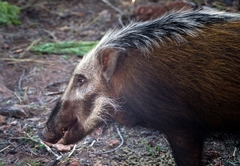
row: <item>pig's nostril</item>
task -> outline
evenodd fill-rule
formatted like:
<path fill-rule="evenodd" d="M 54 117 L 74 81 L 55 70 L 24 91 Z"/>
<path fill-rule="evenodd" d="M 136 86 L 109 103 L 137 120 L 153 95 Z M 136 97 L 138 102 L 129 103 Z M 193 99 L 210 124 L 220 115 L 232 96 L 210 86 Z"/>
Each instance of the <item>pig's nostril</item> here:
<path fill-rule="evenodd" d="M 52 143 L 56 143 L 57 142 L 61 139 L 64 134 L 64 132 L 62 131 L 54 133 L 56 132 L 49 132 L 47 128 L 46 127 L 43 129 L 38 131 L 38 135 L 40 139 L 46 142 Z"/>

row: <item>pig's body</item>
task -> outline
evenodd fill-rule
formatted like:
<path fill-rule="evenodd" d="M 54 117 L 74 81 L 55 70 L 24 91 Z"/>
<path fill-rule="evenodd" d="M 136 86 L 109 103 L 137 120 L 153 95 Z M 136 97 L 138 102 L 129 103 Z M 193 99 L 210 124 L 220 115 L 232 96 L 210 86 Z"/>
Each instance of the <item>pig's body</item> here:
<path fill-rule="evenodd" d="M 170 15 L 152 22 L 133 24 L 123 30 L 110 32 L 105 36 L 96 48 L 86 55 L 74 71 L 74 76 L 70 81 L 67 89 L 51 115 L 44 130 L 40 135 L 45 141 L 55 142 L 63 136 L 62 130 L 69 130 L 64 139 L 66 144 L 73 143 L 81 139 L 105 120 L 110 118 L 123 124 L 143 126 L 160 130 L 166 134 L 171 145 L 176 162 L 178 166 L 195 166 L 200 165 L 203 139 L 210 131 L 240 131 L 240 15 L 217 13 L 210 12 L 201 12 L 179 13 Z"/>

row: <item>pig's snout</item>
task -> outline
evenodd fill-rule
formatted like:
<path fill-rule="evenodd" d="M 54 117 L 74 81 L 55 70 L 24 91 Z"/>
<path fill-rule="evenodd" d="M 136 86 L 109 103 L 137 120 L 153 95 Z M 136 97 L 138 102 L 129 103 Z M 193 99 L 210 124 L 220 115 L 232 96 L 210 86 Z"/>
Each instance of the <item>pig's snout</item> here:
<path fill-rule="evenodd" d="M 46 127 L 43 129 L 38 131 L 38 134 L 39 138 L 46 142 L 52 143 L 56 143 L 62 138 L 64 134 L 62 130 L 62 132 L 58 132 L 48 131 L 50 130 Z"/>

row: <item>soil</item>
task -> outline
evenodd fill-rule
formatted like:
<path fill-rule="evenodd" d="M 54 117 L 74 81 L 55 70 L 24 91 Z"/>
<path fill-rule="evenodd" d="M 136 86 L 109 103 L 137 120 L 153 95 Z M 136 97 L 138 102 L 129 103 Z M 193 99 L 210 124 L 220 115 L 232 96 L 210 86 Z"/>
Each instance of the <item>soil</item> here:
<path fill-rule="evenodd" d="M 21 9 L 20 19 L 23 24 L 16 26 L 8 26 L 0 27 L 0 129 L 0 165 L 15 166 L 65 165 L 88 166 L 149 165 L 175 165 L 174 161 L 171 154 L 171 149 L 164 134 L 160 132 L 138 127 L 130 127 L 112 124 L 106 127 L 100 127 L 73 147 L 70 147 L 70 152 L 59 152 L 59 148 L 51 147 L 52 151 L 48 150 L 40 141 L 37 136 L 38 130 L 43 127 L 46 122 L 54 104 L 66 86 L 74 68 L 81 58 L 73 55 L 42 55 L 29 51 L 29 46 L 37 43 L 67 41 L 93 41 L 100 40 L 107 30 L 121 27 L 119 20 L 119 13 L 102 1 L 94 0 L 68 0 L 50 1 L 44 0 L 40 1 L 32 0 L 25 1 L 9 0 L 13 4 L 18 5 Z M 231 166 L 240 165 L 239 136 L 238 134 L 215 133 L 205 140 L 204 147 L 204 161 L 205 165 L 218 166 Z M 132 13 L 139 13 L 133 10 L 137 5 L 150 3 L 146 0 L 140 0 L 133 4 L 128 0 L 113 0 L 110 2 L 124 13 L 123 22 L 125 26 L 133 18 Z M 231 10 L 237 10 L 236 6 L 227 7 L 221 2 L 226 9 Z M 156 2 L 163 5 L 166 2 Z M 105 152 L 114 149 L 116 149 L 112 152 Z"/>

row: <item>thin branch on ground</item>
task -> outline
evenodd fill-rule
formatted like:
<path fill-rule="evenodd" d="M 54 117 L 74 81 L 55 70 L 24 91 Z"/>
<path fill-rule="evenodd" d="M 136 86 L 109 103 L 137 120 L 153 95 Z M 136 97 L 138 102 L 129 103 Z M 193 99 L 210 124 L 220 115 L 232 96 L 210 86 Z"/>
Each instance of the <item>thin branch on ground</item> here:
<path fill-rule="evenodd" d="M 235 161 L 236 159 L 236 153 L 237 149 L 238 148 L 234 147 L 234 150 L 232 155 L 234 159 Z"/>
<path fill-rule="evenodd" d="M 52 37 L 55 42 L 58 43 L 60 42 L 57 38 L 54 32 L 48 31 L 50 30 L 43 29 L 43 31 L 47 33 L 50 37 Z"/>
<path fill-rule="evenodd" d="M 168 145 L 169 143 L 167 139 L 163 134 L 162 136 L 163 138 Z"/>
<path fill-rule="evenodd" d="M 103 152 L 95 152 L 92 154 L 105 154 L 113 152 L 117 150 L 124 144 L 124 140 L 117 125 L 116 126 L 116 122 L 115 125 L 114 125 L 121 140 L 121 143 L 115 148 L 111 150 Z"/>
<path fill-rule="evenodd" d="M 61 95 L 65 92 L 64 91 L 61 91 L 57 92 L 50 92 L 46 94 L 48 96 L 52 96 Z"/>
<path fill-rule="evenodd" d="M 56 157 L 55 161 L 51 164 L 52 166 L 57 164 L 63 157 L 63 155 L 59 155 L 57 154 L 47 145 L 39 138 L 37 140 L 32 138 L 28 133 L 24 132 L 24 133 L 28 138 L 29 139 L 34 142 L 39 144 L 39 143 L 45 147 L 47 151 L 51 153 Z M 77 147 L 76 143 L 73 147 L 74 148 L 70 151 L 72 152 L 69 152 L 67 156 L 68 158 L 72 156 L 72 155 L 76 149 L 76 145 Z"/>
<path fill-rule="evenodd" d="M 68 153 L 68 157 L 72 157 L 71 156 L 75 150 L 77 145 L 75 144 L 73 148 L 69 154 Z"/>
<path fill-rule="evenodd" d="M 7 58 L 0 58 L 0 62 L 1 60 L 4 61 L 12 61 L 16 63 L 25 62 L 33 62 L 40 63 L 44 63 L 49 64 L 54 62 L 52 61 L 47 61 L 41 60 L 27 59 L 21 59 Z"/>
<path fill-rule="evenodd" d="M 14 93 L 14 94 L 17 98 L 18 99 L 20 104 L 22 104 L 22 100 L 20 95 L 19 97 L 19 94 L 15 92 Z"/>
<path fill-rule="evenodd" d="M 58 12 L 54 10 L 51 10 L 47 8 L 43 5 L 38 5 L 38 7 L 47 12 L 53 15 L 56 15 L 62 18 L 70 17 L 72 15 L 78 16 L 79 18 L 79 13 L 77 12 L 71 11 L 73 10 L 68 10 L 64 12 Z"/>
<path fill-rule="evenodd" d="M 47 12 L 51 14 L 56 15 L 61 17 L 64 15 L 61 13 L 55 12 L 55 10 L 51 10 L 47 8 L 43 5 L 38 5 L 38 7 Z"/>
<path fill-rule="evenodd" d="M 88 22 L 87 26 L 90 26 L 96 22 L 102 17 L 100 15 L 98 16 L 89 23 Z"/>
<path fill-rule="evenodd" d="M 41 40 L 40 38 L 35 40 L 26 48 L 26 51 L 29 51 L 31 48 L 33 46 Z"/>
<path fill-rule="evenodd" d="M 27 8 L 35 6 L 38 1 L 39 0 L 35 0 L 31 1 L 28 1 L 31 3 L 28 3 L 24 6 L 21 7 L 21 11 L 27 9 Z M 18 2 L 18 6 L 22 5 L 21 4 L 19 4 L 23 2 L 20 2 L 22 1 Z"/>
<path fill-rule="evenodd" d="M 58 81 L 51 83 L 44 87 L 45 89 L 52 86 L 57 86 L 59 84 L 67 83 L 68 81 L 69 80 L 64 80 L 62 81 Z"/>
<path fill-rule="evenodd" d="M 59 96 L 56 97 L 50 101 L 49 100 L 49 104 L 50 104 L 56 101 L 61 97 Z"/>
<path fill-rule="evenodd" d="M 9 145 L 4 148 L 0 150 L 0 153 L 9 148 L 11 145 Z"/>
<path fill-rule="evenodd" d="M 19 79 L 18 84 L 18 88 L 20 92 L 22 89 L 22 85 L 21 85 L 23 78 L 25 75 L 25 70 L 23 68 L 22 74 Z"/>
<path fill-rule="evenodd" d="M 36 40 L 35 40 L 32 42 L 31 43 L 24 51 L 25 52 L 20 53 L 20 54 L 19 58 L 23 58 L 25 56 L 26 52 L 30 50 L 32 46 L 39 42 L 41 39 L 40 38 Z"/>
<path fill-rule="evenodd" d="M 122 18 L 124 14 L 122 11 L 113 5 L 107 0 L 103 0 L 101 1 L 107 4 L 107 5 L 116 11 L 120 14 L 118 18 L 118 20 L 119 22 L 122 27 L 126 27 L 125 26 L 123 23 Z"/>
<path fill-rule="evenodd" d="M 32 141 L 36 143 L 40 143 L 41 144 L 45 147 L 47 151 L 53 154 L 56 158 L 56 160 L 59 160 L 64 156 L 56 154 L 53 150 L 52 152 L 52 149 L 48 146 L 40 139 L 36 140 L 31 137 L 28 133 L 24 132 L 25 135 Z"/>

